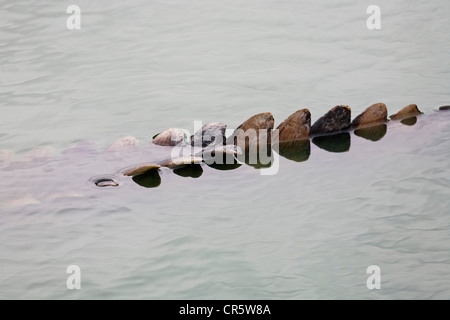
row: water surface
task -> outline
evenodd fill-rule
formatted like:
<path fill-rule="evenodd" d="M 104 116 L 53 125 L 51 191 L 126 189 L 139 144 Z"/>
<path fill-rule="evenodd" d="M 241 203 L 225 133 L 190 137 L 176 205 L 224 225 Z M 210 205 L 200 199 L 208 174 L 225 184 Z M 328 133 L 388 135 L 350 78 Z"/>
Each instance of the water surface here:
<path fill-rule="evenodd" d="M 82 14 L 82 30 L 67 30 L 65 10 L 70 3 L 1 2 L 0 26 L 0 149 L 13 151 L 12 164 L 0 163 L 0 298 L 64 298 L 237 299 L 360 298 L 367 299 L 450 298 L 449 236 L 450 138 L 450 113 L 435 113 L 436 107 L 449 103 L 450 62 L 449 1 L 378 1 L 382 15 L 382 30 L 373 31 L 366 29 L 367 3 L 359 1 L 203 1 L 78 1 Z M 147 181 L 147 188 L 125 178 L 119 188 L 96 188 L 88 179 L 101 174 L 114 174 L 128 165 L 158 158 L 158 153 L 145 148 L 153 135 L 171 126 L 193 130 L 193 121 L 223 121 L 232 129 L 256 113 L 271 111 L 277 124 L 299 108 L 309 108 L 314 121 L 336 104 L 350 105 L 354 117 L 375 102 L 385 102 L 391 114 L 412 102 L 426 113 L 412 126 L 391 122 L 383 139 L 374 142 L 349 133 L 350 150 L 331 153 L 312 142 L 307 160 L 298 162 L 281 156 L 277 175 L 261 176 L 259 171 L 245 164 L 234 170 L 222 171 L 202 165 L 199 178 L 184 177 L 163 169 L 159 181 Z M 141 140 L 142 151 L 108 156 L 102 151 L 117 138 L 131 134 Z M 66 267 L 76 263 L 82 270 L 82 290 L 69 291 L 66 287 Z M 371 291 L 366 288 L 366 267 L 379 264 L 382 272 L 382 289 Z M 26 161 L 26 153 L 38 146 L 54 148 L 55 154 L 40 161 Z M 66 152 L 73 144 L 90 140 L 82 151 Z"/>

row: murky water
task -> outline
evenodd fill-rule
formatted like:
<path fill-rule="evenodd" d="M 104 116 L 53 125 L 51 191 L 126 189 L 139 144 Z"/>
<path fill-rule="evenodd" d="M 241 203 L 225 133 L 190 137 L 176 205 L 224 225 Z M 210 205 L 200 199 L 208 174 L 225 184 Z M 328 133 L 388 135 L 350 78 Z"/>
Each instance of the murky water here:
<path fill-rule="evenodd" d="M 66 3 L 1 2 L 0 37 L 0 149 L 12 151 L 0 154 L 0 298 L 225 298 L 269 298 L 280 299 L 315 298 L 450 298 L 449 232 L 450 182 L 450 112 L 434 112 L 439 105 L 450 104 L 449 88 L 450 38 L 448 19 L 450 8 L 448 1 L 380 1 L 382 30 L 367 30 L 367 3 L 349 1 L 310 3 L 299 1 L 115 1 L 80 1 L 82 30 L 66 29 Z M 335 105 L 346 104 L 352 108 L 353 117 L 375 102 L 385 102 L 391 114 L 410 103 L 416 103 L 424 113 L 412 127 L 393 121 L 382 138 L 374 142 L 351 133 L 339 139 L 340 150 L 330 150 L 328 141 L 312 141 L 306 151 L 280 157 L 278 174 L 262 176 L 259 170 L 244 164 L 233 170 L 217 170 L 204 165 L 185 172 L 161 171 L 159 175 L 136 181 L 122 177 L 118 188 L 97 188 L 88 180 L 96 175 L 113 174 L 132 164 L 160 159 L 161 149 L 146 146 L 154 134 L 172 126 L 192 130 L 194 120 L 221 121 L 233 129 L 253 114 L 272 111 L 277 125 L 296 109 L 309 107 L 314 121 Z M 102 151 L 116 139 L 129 134 L 138 137 L 142 147 L 138 151 L 113 154 Z M 67 290 L 68 265 L 79 265 L 82 273 L 81 290 Z M 375 264 L 381 268 L 381 290 L 368 290 L 366 267 Z M 26 153 L 41 145 L 41 159 Z M 73 145 L 85 141 L 75 150 L 66 151 Z"/>

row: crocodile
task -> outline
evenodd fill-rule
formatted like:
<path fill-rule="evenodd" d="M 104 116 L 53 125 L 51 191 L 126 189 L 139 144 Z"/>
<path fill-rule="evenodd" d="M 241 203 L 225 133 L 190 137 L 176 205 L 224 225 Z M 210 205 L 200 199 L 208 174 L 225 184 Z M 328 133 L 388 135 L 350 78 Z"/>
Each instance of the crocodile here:
<path fill-rule="evenodd" d="M 218 170 L 233 170 L 245 164 L 258 169 L 270 167 L 273 155 L 277 154 L 291 161 L 300 162 L 308 160 L 311 153 L 311 143 L 328 152 L 349 152 L 351 134 L 372 141 L 377 141 L 383 138 L 389 126 L 396 122 L 409 126 L 413 125 L 422 117 L 430 117 L 422 114 L 417 105 L 409 105 L 389 117 L 386 105 L 377 102 L 352 120 L 350 107 L 341 105 L 334 107 L 311 125 L 311 112 L 307 109 L 297 110 L 282 122 L 274 130 L 274 117 L 269 111 L 252 116 L 241 124 L 230 136 L 226 137 L 226 124 L 219 122 L 208 123 L 190 137 L 186 130 L 171 128 L 156 134 L 150 143 L 142 147 L 135 137 L 129 136 L 118 139 L 103 151 L 99 152 L 94 142 L 78 142 L 60 154 L 49 147 L 38 147 L 20 156 L 9 150 L 0 150 L 0 168 L 3 176 L 2 199 L 0 206 L 14 206 L 33 205 L 41 202 L 88 196 L 90 191 L 79 184 L 84 178 L 87 186 L 103 189 L 115 188 L 133 182 L 146 187 L 158 187 L 161 182 L 161 173 L 172 172 L 179 176 L 196 178 L 201 176 L 205 165 Z M 256 152 L 258 156 L 264 150 L 270 160 L 262 163 L 258 157 L 253 162 L 251 155 Z M 440 114 L 446 114 L 450 110 L 450 106 L 441 106 L 436 111 Z M 13 193 L 14 185 L 21 181 L 21 195 Z"/>

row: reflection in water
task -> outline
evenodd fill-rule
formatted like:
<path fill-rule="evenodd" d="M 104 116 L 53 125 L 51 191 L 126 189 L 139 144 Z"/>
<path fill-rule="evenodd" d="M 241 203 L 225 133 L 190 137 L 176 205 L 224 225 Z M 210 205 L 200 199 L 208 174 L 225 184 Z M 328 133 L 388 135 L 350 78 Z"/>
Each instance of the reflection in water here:
<path fill-rule="evenodd" d="M 417 122 L 417 117 L 414 116 L 414 117 L 407 118 L 400 121 L 403 124 L 408 126 L 412 126 L 416 124 Z"/>
<path fill-rule="evenodd" d="M 158 187 L 161 183 L 161 179 L 158 170 L 153 170 L 144 174 L 136 176 L 133 177 L 132 180 L 139 185 L 146 188 L 153 188 Z"/>
<path fill-rule="evenodd" d="M 229 170 L 233 170 L 239 168 L 242 164 L 237 161 L 233 156 L 232 159 L 227 162 L 221 163 L 223 164 L 214 163 L 210 163 L 206 162 L 207 165 L 212 168 L 218 170 L 225 170 L 223 171 Z"/>
<path fill-rule="evenodd" d="M 311 147 L 309 138 L 304 140 L 301 140 L 285 142 L 280 143 L 274 148 L 276 151 L 276 147 L 278 147 L 278 153 L 287 159 L 297 162 L 302 162 L 308 160 L 311 152 Z"/>
<path fill-rule="evenodd" d="M 350 134 L 347 132 L 338 133 L 338 134 L 314 137 L 312 141 L 318 147 L 327 151 L 336 153 L 345 152 L 349 151 L 351 143 L 350 142 Z"/>
<path fill-rule="evenodd" d="M 354 132 L 355 135 L 371 141 L 378 141 L 380 140 L 386 135 L 387 131 L 387 125 L 385 124 L 381 124 L 375 126 L 357 129 Z"/>
<path fill-rule="evenodd" d="M 186 177 L 197 178 L 201 176 L 203 172 L 203 170 L 200 164 L 191 164 L 186 166 L 178 168 L 173 170 L 174 173 L 182 177 Z"/>

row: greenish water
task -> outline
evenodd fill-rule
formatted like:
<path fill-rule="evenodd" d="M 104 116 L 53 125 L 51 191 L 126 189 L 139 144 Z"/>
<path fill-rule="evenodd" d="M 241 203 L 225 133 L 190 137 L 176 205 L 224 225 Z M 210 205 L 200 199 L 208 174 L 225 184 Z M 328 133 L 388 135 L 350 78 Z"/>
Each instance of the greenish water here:
<path fill-rule="evenodd" d="M 215 2 L 195 1 L 134 1 L 128 4 L 117 1 L 77 2 L 82 12 L 82 30 L 66 30 L 66 8 L 70 3 L 1 2 L 0 149 L 13 151 L 9 158 L 3 151 L 0 166 L 0 298 L 37 298 L 66 299 L 111 298 L 236 299 L 361 298 L 365 299 L 450 298 L 449 232 L 450 140 L 450 112 L 434 112 L 438 106 L 449 104 L 450 35 L 448 29 L 449 2 L 380 1 L 382 29 L 374 32 L 366 29 L 367 3 L 348 1 L 314 3 L 264 0 Z M 123 177 L 118 188 L 97 188 L 88 180 L 97 175 L 114 174 L 132 164 L 159 159 L 161 149 L 147 146 L 153 135 L 169 127 L 192 129 L 194 120 L 226 122 L 231 130 L 256 113 L 271 111 L 277 125 L 295 110 L 308 107 L 314 121 L 336 104 L 350 105 L 354 117 L 375 102 L 385 102 L 391 114 L 412 102 L 425 112 L 412 127 L 391 121 L 383 138 L 374 142 L 351 133 L 338 141 L 342 152 L 328 152 L 329 141 L 311 141 L 309 154 L 280 156 L 278 174 L 263 176 L 259 170 L 245 164 L 232 171 L 216 170 L 205 165 L 186 173 L 163 170 L 159 182 L 157 176 L 140 184 Z M 139 151 L 110 154 L 102 152 L 115 139 L 130 134 L 142 142 Z M 66 267 L 74 264 L 81 267 L 81 290 L 66 289 Z M 366 267 L 375 264 L 381 267 L 381 290 L 368 290 Z M 52 156 L 31 160 L 27 152 L 38 146 L 54 148 Z M 73 144 L 90 140 L 81 150 L 67 151 Z"/>

